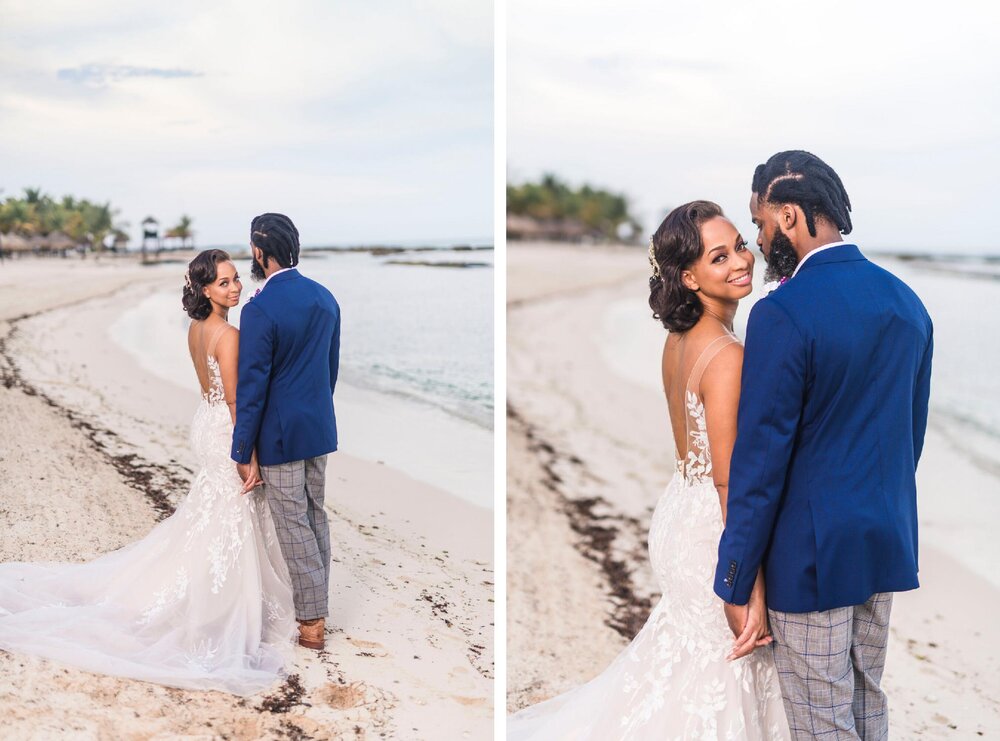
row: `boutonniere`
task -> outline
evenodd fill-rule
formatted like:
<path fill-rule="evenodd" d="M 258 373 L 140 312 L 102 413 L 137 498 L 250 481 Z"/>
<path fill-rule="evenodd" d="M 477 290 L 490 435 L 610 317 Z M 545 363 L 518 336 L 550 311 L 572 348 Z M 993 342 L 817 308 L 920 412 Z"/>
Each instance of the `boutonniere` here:
<path fill-rule="evenodd" d="M 255 298 L 261 293 L 261 289 L 259 287 L 255 292 L 253 296 L 248 299 L 248 302 L 252 301 Z"/>
<path fill-rule="evenodd" d="M 789 281 L 789 278 L 786 276 L 780 279 L 780 280 L 768 282 L 762 286 L 762 290 L 767 294 L 771 293 Z"/>

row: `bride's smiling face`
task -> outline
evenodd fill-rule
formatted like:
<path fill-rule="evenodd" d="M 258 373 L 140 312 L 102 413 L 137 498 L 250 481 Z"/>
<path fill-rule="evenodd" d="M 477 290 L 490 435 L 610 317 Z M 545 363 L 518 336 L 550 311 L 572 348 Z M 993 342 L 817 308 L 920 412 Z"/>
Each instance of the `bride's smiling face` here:
<path fill-rule="evenodd" d="M 683 282 L 691 290 L 697 291 L 702 295 L 726 301 L 738 300 L 752 293 L 754 257 L 735 226 L 726 217 L 718 216 L 707 221 L 701 226 L 702 254 L 682 275 Z"/>
<path fill-rule="evenodd" d="M 238 306 L 242 290 L 242 284 L 235 266 L 230 260 L 217 263 L 217 273 L 215 281 L 203 288 L 204 295 L 214 304 L 228 308 Z"/>

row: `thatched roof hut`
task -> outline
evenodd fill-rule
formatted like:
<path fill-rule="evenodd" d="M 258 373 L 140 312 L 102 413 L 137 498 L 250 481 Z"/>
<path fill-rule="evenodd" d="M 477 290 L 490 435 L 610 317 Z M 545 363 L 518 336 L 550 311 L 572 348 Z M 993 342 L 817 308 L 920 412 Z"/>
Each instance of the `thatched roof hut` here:
<path fill-rule="evenodd" d="M 0 234 L 0 248 L 5 252 L 21 252 L 30 251 L 31 247 L 29 241 L 20 235 L 15 233 Z"/>
<path fill-rule="evenodd" d="M 58 251 L 73 249 L 77 246 L 77 242 L 73 238 L 61 231 L 49 233 L 48 240 L 49 249 Z"/>
<path fill-rule="evenodd" d="M 600 236 L 588 230 L 584 224 L 573 219 L 537 219 L 532 217 L 514 214 L 508 214 L 506 222 L 507 238 L 514 240 L 552 241 L 562 241 L 579 242 L 588 237 Z"/>

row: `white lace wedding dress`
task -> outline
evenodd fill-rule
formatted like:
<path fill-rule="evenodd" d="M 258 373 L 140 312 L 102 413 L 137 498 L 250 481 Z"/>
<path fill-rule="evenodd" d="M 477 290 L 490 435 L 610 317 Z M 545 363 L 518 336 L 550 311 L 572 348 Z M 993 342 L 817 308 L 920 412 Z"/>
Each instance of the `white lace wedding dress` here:
<path fill-rule="evenodd" d="M 713 482 L 704 406 L 697 392 L 702 372 L 717 353 L 736 338 L 727 335 L 710 344 L 696 361 L 683 392 L 688 442 L 686 456 L 677 455 L 676 471 L 656 505 L 649 532 L 649 559 L 663 594 L 640 632 L 601 674 L 584 685 L 509 716 L 507 723 L 507 741 L 717 740 L 722 739 L 772 740 L 790 738 L 770 647 L 755 650 L 750 656 L 731 662 L 725 661 L 734 640 L 713 587 L 718 545 L 723 526 L 718 494 Z"/>
<path fill-rule="evenodd" d="M 233 429 L 217 362 L 209 355 L 210 382 L 192 421 L 190 441 L 201 465 L 189 493 L 172 516 L 155 526 L 143 539 L 84 564 L 48 563 L 0 563 L 0 649 L 39 656 L 94 672 L 144 680 L 186 689 L 215 689 L 245 696 L 272 686 L 291 657 L 297 628 L 293 615 L 290 579 L 278 546 L 268 506 L 259 490 L 241 497 L 242 484 L 229 453 Z"/>

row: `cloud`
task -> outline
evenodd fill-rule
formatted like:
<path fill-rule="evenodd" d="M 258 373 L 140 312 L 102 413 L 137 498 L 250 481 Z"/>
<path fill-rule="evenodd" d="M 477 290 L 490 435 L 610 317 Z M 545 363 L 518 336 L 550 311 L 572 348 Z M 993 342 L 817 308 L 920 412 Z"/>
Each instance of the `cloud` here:
<path fill-rule="evenodd" d="M 87 64 L 74 68 L 60 68 L 57 73 L 57 79 L 73 83 L 101 87 L 130 78 L 156 78 L 167 79 L 201 77 L 203 73 L 191 70 L 181 69 L 169 69 L 123 65 L 95 64 Z"/>
<path fill-rule="evenodd" d="M 722 71 L 727 67 L 720 62 L 709 60 L 690 59 L 675 57 L 665 57 L 656 55 L 639 53 L 618 53 L 612 54 L 592 56 L 586 60 L 589 65 L 596 70 L 626 73 L 634 73 L 640 71 L 658 71 L 704 73 L 716 73 Z"/>
<path fill-rule="evenodd" d="M 175 0 L 168 4 L 137 4 L 122 0 L 95 0 L 84 9 L 69 0 L 47 0 L 44 4 L 19 1 L 0 23 L 0 186 L 12 192 L 37 183 L 49 192 L 111 201 L 133 225 L 151 212 L 166 223 L 187 212 L 194 218 L 200 244 L 243 242 L 247 215 L 281 206 L 309 230 L 309 242 L 471 238 L 492 235 L 493 9 L 490 3 L 432 0 L 416 5 L 399 0 L 371 4 L 288 0 L 277 14 L 270 0 Z"/>
<path fill-rule="evenodd" d="M 778 0 L 766 7 L 734 2 L 691 4 L 681 13 L 658 0 L 632 0 L 612 6 L 601 0 L 578 0 L 568 14 L 565 0 L 508 0 L 507 159 L 509 180 L 522 181 L 551 170 L 574 184 L 588 183 L 627 193 L 647 231 L 651 233 L 669 208 L 699 197 L 717 201 L 746 233 L 753 231 L 746 211 L 753 168 L 776 151 L 800 148 L 815 152 L 838 170 L 852 198 L 856 239 L 873 247 L 996 251 L 994 235 L 982 226 L 982 215 L 992 213 L 1000 196 L 999 98 L 995 93 L 1000 47 L 991 36 L 1000 20 L 1000 6 L 954 0 L 947 14 L 900 13 L 896 3 L 844 0 L 835 8 Z"/>

